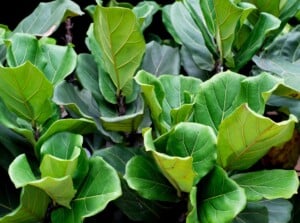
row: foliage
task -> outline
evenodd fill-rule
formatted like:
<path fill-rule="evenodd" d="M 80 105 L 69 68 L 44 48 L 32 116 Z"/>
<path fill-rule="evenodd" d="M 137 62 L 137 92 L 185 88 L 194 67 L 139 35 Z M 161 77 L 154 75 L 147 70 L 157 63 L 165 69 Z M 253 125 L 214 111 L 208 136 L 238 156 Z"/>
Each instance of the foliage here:
<path fill-rule="evenodd" d="M 251 0 L 185 0 L 168 3 L 160 3 L 153 1 L 141 1 L 134 3 L 112 1 L 108 2 L 97 1 L 83 10 L 80 4 L 70 0 L 56 0 L 42 3 L 13 30 L 4 24 L 0 28 L 0 92 L 1 170 L 0 223 L 19 222 L 93 222 L 99 220 L 114 222 L 175 222 L 200 223 L 255 222 L 295 222 L 299 208 L 298 188 L 299 178 L 288 156 L 296 160 L 300 153 L 298 135 L 299 104 L 300 92 L 298 76 L 299 64 L 299 26 L 300 2 L 296 0 L 257 1 Z M 76 44 L 72 43 L 72 18 L 88 13 L 92 21 L 87 28 L 85 43 L 88 52 L 77 52 Z M 59 44 L 54 35 L 64 24 L 66 29 L 65 45 Z M 279 159 L 288 165 L 274 166 L 267 165 L 266 159 L 271 157 L 271 163 Z"/>

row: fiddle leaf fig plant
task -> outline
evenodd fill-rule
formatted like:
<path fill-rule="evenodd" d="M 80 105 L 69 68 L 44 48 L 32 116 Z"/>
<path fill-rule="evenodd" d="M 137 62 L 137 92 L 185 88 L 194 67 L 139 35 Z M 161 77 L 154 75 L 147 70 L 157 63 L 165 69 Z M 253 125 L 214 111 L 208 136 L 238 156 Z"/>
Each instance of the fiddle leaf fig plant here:
<path fill-rule="evenodd" d="M 64 222 L 68 223 L 95 222 L 124 222 L 227 223 L 231 222 L 294 223 L 299 219 L 299 176 L 296 170 L 300 153 L 299 120 L 298 46 L 300 2 L 296 0 L 284 1 L 226 0 L 138 1 L 96 1 L 86 6 L 71 0 L 55 0 L 48 2 L 42 2 L 12 29 L 9 24 L 0 24 L 0 154 L 0 223 Z M 79 36 L 75 29 L 83 14 L 88 18 L 84 39 L 78 42 Z M 79 50 L 78 45 L 85 46 L 84 50 Z M 274 165 L 278 159 L 283 165 Z"/>

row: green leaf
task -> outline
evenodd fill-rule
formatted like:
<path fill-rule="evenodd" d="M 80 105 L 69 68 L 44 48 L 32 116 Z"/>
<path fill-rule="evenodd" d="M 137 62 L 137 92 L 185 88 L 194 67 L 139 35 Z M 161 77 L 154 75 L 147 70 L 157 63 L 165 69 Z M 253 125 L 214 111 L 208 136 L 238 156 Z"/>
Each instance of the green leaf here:
<path fill-rule="evenodd" d="M 237 174 L 230 177 L 240 186 L 245 189 L 246 197 L 247 195 L 247 200 L 252 201 L 256 201 L 260 200 L 264 198 L 270 200 L 280 198 L 290 199 L 293 195 L 297 193 L 298 188 L 299 184 L 299 180 L 296 172 L 292 170 L 283 170 L 277 169 L 279 170 L 265 170 L 246 173 Z"/>
<path fill-rule="evenodd" d="M 57 30 L 61 23 L 68 17 L 72 17 L 84 14 L 80 8 L 77 4 L 70 0 L 60 0 L 62 1 L 43 2 L 39 4 L 31 14 L 21 21 L 18 25 L 14 30 L 15 33 L 21 32 L 25 33 L 29 33 L 38 36 L 50 36 L 53 32 Z"/>
<path fill-rule="evenodd" d="M 186 223 L 191 223 L 198 222 L 197 204 L 197 188 L 195 187 L 193 187 L 189 194 L 188 209 L 187 215 L 186 218 Z"/>
<path fill-rule="evenodd" d="M 60 132 L 71 132 L 77 134 L 81 134 L 83 135 L 94 132 L 96 129 L 95 123 L 91 120 L 90 120 L 83 118 L 75 119 L 69 118 L 65 118 L 67 119 L 61 119 L 54 122 L 51 125 L 41 136 L 37 142 L 36 146 L 35 147 L 36 150 L 39 150 L 42 144 L 49 138 L 53 135 Z"/>
<path fill-rule="evenodd" d="M 138 19 L 143 19 L 143 22 L 141 28 L 143 31 L 152 23 L 153 17 L 160 9 L 160 5 L 158 4 L 154 1 L 141 1 L 132 9 Z"/>
<path fill-rule="evenodd" d="M 145 157 L 146 156 L 136 156 L 129 160 L 126 166 L 126 173 L 123 178 L 127 181 L 129 187 L 135 190 L 143 197 L 150 200 L 174 202 L 178 200 L 175 189 L 169 182 L 162 174 L 157 166 L 153 160 Z"/>
<path fill-rule="evenodd" d="M 159 167 L 163 174 L 176 189 L 178 196 L 181 196 L 181 192 L 189 192 L 192 188 L 196 174 L 196 173 L 193 169 L 193 159 L 191 156 L 181 157 L 176 156 L 171 156 L 161 152 L 157 152 L 151 135 L 151 129 L 148 129 L 143 133 L 145 150 L 151 153 L 156 163 Z"/>
<path fill-rule="evenodd" d="M 248 63 L 251 59 L 257 52 L 261 47 L 265 39 L 267 34 L 276 29 L 279 28 L 281 21 L 274 16 L 271 15 L 266 13 L 261 13 L 258 20 L 247 39 L 241 47 L 234 57 L 235 59 L 235 65 L 234 70 L 238 70 Z"/>
<path fill-rule="evenodd" d="M 180 57 L 178 48 L 172 47 L 167 45 L 161 44 L 155 41 L 150 41 L 146 46 L 146 52 L 144 56 L 142 65 L 142 69 L 156 76 L 158 76 L 162 74 L 179 74 L 180 72 Z"/>
<path fill-rule="evenodd" d="M 199 92 L 195 98 L 194 115 L 194 121 L 200 123 L 210 126 L 217 132 L 222 121 L 243 103 L 247 103 L 252 110 L 260 114 L 263 114 L 265 109 L 265 104 L 272 94 L 286 96 L 290 94 L 293 95 L 298 95 L 296 91 L 283 84 L 283 80 L 275 77 L 267 73 L 262 73 L 259 75 L 251 77 L 246 77 L 237 73 L 229 71 L 219 73 L 200 85 Z"/>
<path fill-rule="evenodd" d="M 214 59 L 212 54 L 206 46 L 205 44 L 205 40 L 201 32 L 197 26 L 190 13 L 181 1 L 177 1 L 172 4 L 164 6 L 162 9 L 163 22 L 165 26 L 174 39 L 177 43 L 182 45 L 187 48 L 190 53 L 191 53 L 195 63 L 201 70 L 205 70 L 210 71 L 214 69 Z"/>
<path fill-rule="evenodd" d="M 145 51 L 146 45 L 142 33 L 140 32 L 136 17 L 130 9 L 114 7 L 106 8 L 97 5 L 94 16 L 94 31 L 95 37 L 102 50 L 103 62 L 103 67 L 110 76 L 117 89 L 116 95 L 119 95 L 122 90 L 127 83 L 127 82 L 131 80 L 140 64 L 142 58 Z M 125 91 L 124 94 L 127 96 Z"/>
<path fill-rule="evenodd" d="M 53 104 L 50 100 L 52 96 L 53 92 L 53 87 L 51 84 L 39 70 L 29 62 L 15 68 L 0 67 L 0 95 L 4 102 L 10 110 L 14 112 L 19 116 L 35 125 L 36 122 L 41 124 L 47 120 L 54 113 L 54 109 Z"/>
<path fill-rule="evenodd" d="M 68 207 L 71 200 L 74 196 L 76 192 L 73 188 L 72 177 L 68 176 L 60 178 L 44 177 L 40 179 L 36 179 L 26 158 L 25 153 L 17 157 L 11 164 L 9 168 L 9 175 L 14 184 L 15 184 L 16 188 L 23 187 L 30 185 L 34 186 L 41 189 L 46 193 L 56 202 L 61 205 Z"/>
<path fill-rule="evenodd" d="M 43 222 L 50 200 L 47 194 L 43 191 L 35 187 L 28 185 L 22 189 L 21 197 L 19 206 L 15 210 L 8 214 L 0 218 L 0 222 L 3 223 L 13 223 L 15 222 L 22 223 Z"/>
<path fill-rule="evenodd" d="M 122 196 L 115 200 L 114 203 L 122 212 L 128 216 L 128 218 L 134 221 L 148 222 L 149 223 L 154 222 L 158 222 L 162 220 L 162 216 L 168 214 L 168 206 L 164 205 L 160 202 L 147 199 L 143 198 L 144 197 L 139 196 L 137 192 L 129 188 L 126 181 L 121 178 L 122 193 L 123 192 Z M 170 215 L 168 215 L 166 219 L 170 219 Z"/>
<path fill-rule="evenodd" d="M 166 147 L 166 153 L 171 156 L 186 157 L 192 156 L 193 160 L 193 169 L 197 175 L 194 180 L 195 184 L 203 177 L 214 167 L 216 160 L 217 156 L 216 151 L 216 137 L 213 131 L 210 127 L 196 123 L 181 122 L 177 125 L 169 132 L 156 140 L 155 145 L 159 148 Z M 160 143 L 160 139 L 168 137 L 166 144 Z"/>
<path fill-rule="evenodd" d="M 228 170 L 243 170 L 249 168 L 261 158 L 274 146 L 279 146 L 290 139 L 294 130 L 296 119 L 294 116 L 290 116 L 289 120 L 284 121 L 277 123 L 266 117 L 259 115 L 251 110 L 246 104 L 243 104 L 238 108 L 229 116 L 223 120 L 219 128 L 217 148 L 218 152 L 218 163 L 224 168 Z"/>
<path fill-rule="evenodd" d="M 299 78 L 298 71 L 300 66 L 299 63 L 299 44 L 298 40 L 300 37 L 300 26 L 298 26 L 286 34 L 279 37 L 259 56 L 254 56 L 253 60 L 257 66 L 261 69 L 272 73 L 277 76 L 279 76 L 284 79 L 285 83 L 290 86 L 298 90 L 300 90 L 298 83 Z"/>
<path fill-rule="evenodd" d="M 236 28 L 244 11 L 243 9 L 239 7 L 230 0 L 213 0 L 215 13 L 216 35 L 216 39 L 218 47 L 220 51 L 220 59 L 225 59 L 228 66 L 230 67 L 234 67 L 232 47 L 234 41 Z"/>
<path fill-rule="evenodd" d="M 43 70 L 47 78 L 54 86 L 65 79 L 65 78 L 73 72 L 76 66 L 77 61 L 77 57 L 76 53 L 74 49 L 71 45 L 65 46 L 60 46 L 48 44 L 44 45 L 42 45 L 43 55 L 44 53 L 46 61 L 51 61 L 51 63 L 48 62 Z"/>
<path fill-rule="evenodd" d="M 234 181 L 229 178 L 224 170 L 217 166 L 210 172 L 210 173 L 202 179 L 197 187 L 197 201 L 198 221 L 202 223 L 224 223 L 231 222 L 244 208 L 246 204 L 246 197 L 243 189 L 237 185 Z"/>
<path fill-rule="evenodd" d="M 118 176 L 116 171 L 101 158 L 100 156 L 90 158 L 90 168 L 87 176 L 81 188 L 77 193 L 75 198 L 71 201 L 71 209 L 63 208 L 59 208 L 52 212 L 51 218 L 53 222 L 80 223 L 86 218 L 95 215 L 105 209 L 108 203 L 118 198 L 121 194 L 121 187 L 120 180 Z"/>
<path fill-rule="evenodd" d="M 126 147 L 123 145 L 117 144 L 119 145 L 114 145 L 110 147 L 99 149 L 101 150 L 96 150 L 93 154 L 93 156 L 100 156 L 108 163 L 120 174 L 123 176 L 125 174 L 125 170 L 126 164 L 131 158 L 137 155 L 141 155 L 142 151 L 138 148 L 132 147 Z"/>
<path fill-rule="evenodd" d="M 293 207 L 293 206 L 290 202 L 290 201 L 283 199 L 273 199 L 271 200 L 264 200 L 256 202 L 248 202 L 246 207 L 236 218 L 233 222 L 236 223 L 251 223 L 255 222 L 266 223 L 290 223 Z"/>
<path fill-rule="evenodd" d="M 7 51 L 6 56 L 8 65 L 11 67 L 15 67 L 19 66 L 23 64 L 27 61 L 29 61 L 34 65 L 36 66 L 42 71 L 45 66 L 47 65 L 47 61 L 42 51 L 42 48 L 40 47 L 41 43 L 35 36 L 29 34 L 23 33 L 16 33 L 7 40 L 5 42 L 7 46 Z"/>

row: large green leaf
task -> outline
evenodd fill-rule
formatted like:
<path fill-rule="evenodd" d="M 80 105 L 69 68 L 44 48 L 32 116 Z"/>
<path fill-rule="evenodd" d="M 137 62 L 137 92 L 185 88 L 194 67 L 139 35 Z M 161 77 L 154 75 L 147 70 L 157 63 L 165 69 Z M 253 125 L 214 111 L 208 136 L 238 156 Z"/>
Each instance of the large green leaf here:
<path fill-rule="evenodd" d="M 194 183 L 195 176 L 197 176 L 195 170 L 193 170 L 193 160 L 192 156 L 181 157 L 177 156 L 171 156 L 165 153 L 158 152 L 153 141 L 151 133 L 151 129 L 150 128 L 145 131 L 143 135 L 144 139 L 145 150 L 151 153 L 156 163 L 162 172 L 163 174 L 176 189 L 178 196 L 181 196 L 181 192 L 190 192 Z"/>
<path fill-rule="evenodd" d="M 40 223 L 44 221 L 44 219 L 50 200 L 47 194 L 43 191 L 35 187 L 29 185 L 25 187 L 24 187 L 21 194 L 20 202 L 19 206 L 15 210 L 8 214 L 0 218 L 0 222 L 3 223 L 16 223 L 14 222 L 23 223 L 30 223 L 35 222 Z"/>
<path fill-rule="evenodd" d="M 292 197 L 293 195 L 297 193 L 299 182 L 298 176 L 296 172 L 292 170 L 283 170 L 277 169 L 279 170 L 265 170 L 246 173 L 237 174 L 230 177 L 240 186 L 245 189 L 246 197 L 247 195 L 247 200 L 254 201 L 264 199 L 273 200 L 271 199 L 283 198 L 288 199 Z"/>
<path fill-rule="evenodd" d="M 259 75 L 252 77 L 248 77 L 229 71 L 219 73 L 207 81 L 203 82 L 200 86 L 199 92 L 196 97 L 194 111 L 194 121 L 200 123 L 205 124 L 210 126 L 217 132 L 222 121 L 225 118 L 229 115 L 238 107 L 243 103 L 247 103 L 252 110 L 260 114 L 263 114 L 265 110 L 265 104 L 272 94 L 284 96 L 294 95 L 298 96 L 297 91 L 285 85 L 282 79 L 279 79 L 267 73 L 262 73 Z"/>
<path fill-rule="evenodd" d="M 44 54 L 43 53 L 41 47 L 40 48 L 41 43 L 36 37 L 30 34 L 22 33 L 17 33 L 5 41 L 6 45 L 7 45 L 6 58 L 7 64 L 11 67 L 16 67 L 21 65 L 27 61 L 29 61 L 34 65 L 38 67 L 41 71 L 47 65 L 47 61 Z"/>
<path fill-rule="evenodd" d="M 184 2 L 177 1 L 172 4 L 164 6 L 162 9 L 163 13 L 163 21 L 165 26 L 176 42 L 186 47 L 189 52 L 192 56 L 195 63 L 201 70 L 205 70 L 210 71 L 214 69 L 214 59 L 212 54 L 206 46 L 205 44 L 205 40 L 201 32 L 197 26 L 190 13 L 183 3 Z"/>
<path fill-rule="evenodd" d="M 160 171 L 155 162 L 151 159 L 147 158 L 144 156 L 136 156 L 129 160 L 126 166 L 126 173 L 123 178 L 127 181 L 129 187 L 135 190 L 143 197 L 147 199 L 160 201 L 164 201 L 173 202 L 178 200 L 177 194 L 175 189 L 163 175 Z"/>
<path fill-rule="evenodd" d="M 61 1 L 41 2 L 38 6 L 31 14 L 21 21 L 18 25 L 14 30 L 15 33 L 21 32 L 25 33 L 29 33 L 38 36 L 50 36 L 53 32 L 57 30 L 61 23 L 68 17 L 72 17 L 81 15 L 85 14 L 81 10 L 79 6 L 73 1 L 69 0 L 59 0 Z"/>
<path fill-rule="evenodd" d="M 89 159 L 90 166 L 88 174 L 81 188 L 77 193 L 75 198 L 71 201 L 71 209 L 63 208 L 59 208 L 52 212 L 51 218 L 53 222 L 80 223 L 86 218 L 95 215 L 103 210 L 107 206 L 109 202 L 118 198 L 122 194 L 120 180 L 116 171 L 101 158 L 102 157 L 97 156 Z"/>
<path fill-rule="evenodd" d="M 127 82 L 131 80 L 140 64 L 142 58 L 145 51 L 146 45 L 142 34 L 140 30 L 134 13 L 129 9 L 117 7 L 112 7 L 108 8 L 97 6 L 94 16 L 94 31 L 95 37 L 102 50 L 103 63 L 103 67 L 110 76 L 117 89 L 117 96 L 122 91 Z M 126 92 L 123 92 L 126 97 Z"/>
<path fill-rule="evenodd" d="M 10 110 L 14 112 L 20 117 L 30 122 L 32 125 L 41 124 L 54 114 L 54 104 L 50 101 L 53 93 L 53 87 L 49 81 L 45 77 L 41 71 L 39 70 L 29 62 L 27 62 L 19 67 L 14 68 L 0 67 L 0 96 L 3 100 L 6 105 Z"/>
<path fill-rule="evenodd" d="M 11 164 L 9 168 L 9 175 L 11 179 L 17 188 L 24 187 L 28 185 L 34 186 L 43 190 L 50 197 L 57 203 L 66 207 L 70 207 L 69 203 L 70 203 L 76 192 L 73 187 L 72 177 L 68 176 L 57 178 L 49 177 L 47 176 L 37 180 L 32 171 L 25 154 L 21 154 Z"/>
<path fill-rule="evenodd" d="M 182 122 L 178 124 L 167 133 L 158 138 L 152 142 L 151 129 L 144 132 L 144 139 L 145 149 L 151 153 L 160 169 L 165 176 L 173 185 L 178 190 L 189 192 L 192 186 L 194 185 L 212 169 L 215 164 L 216 158 L 216 139 L 215 135 L 210 127 L 195 123 Z"/>
<path fill-rule="evenodd" d="M 210 173 L 202 179 L 197 187 L 197 206 L 198 218 L 199 222 L 204 223 L 227 223 L 232 221 L 236 216 L 239 213 L 243 210 L 246 204 L 246 197 L 243 189 L 237 185 L 234 181 L 229 178 L 224 170 L 217 166 L 210 172 Z"/>
<path fill-rule="evenodd" d="M 220 125 L 219 129 L 217 146 L 218 154 L 218 163 L 224 168 L 228 170 L 243 170 L 249 168 L 261 158 L 274 146 L 278 146 L 289 140 L 293 133 L 297 119 L 292 115 L 288 120 L 277 123 L 252 111 L 246 104 L 243 104 L 235 110 L 231 115 L 224 119 Z"/>

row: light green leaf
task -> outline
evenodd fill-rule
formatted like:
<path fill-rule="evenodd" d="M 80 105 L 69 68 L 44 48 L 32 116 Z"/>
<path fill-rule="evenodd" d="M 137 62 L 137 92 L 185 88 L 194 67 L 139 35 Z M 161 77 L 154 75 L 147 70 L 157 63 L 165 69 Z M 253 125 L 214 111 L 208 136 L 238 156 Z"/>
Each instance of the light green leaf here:
<path fill-rule="evenodd" d="M 280 145 L 289 140 L 293 133 L 295 125 L 297 121 L 295 117 L 291 116 L 288 120 L 277 123 L 266 117 L 259 115 L 251 110 L 246 104 L 243 104 L 238 108 L 229 116 L 223 120 L 219 128 L 217 148 L 218 152 L 218 163 L 224 168 L 228 170 L 243 170 L 249 168 L 267 153 L 271 147 Z"/>
<path fill-rule="evenodd" d="M 139 66 L 144 53 L 146 46 L 142 33 L 140 32 L 136 17 L 133 12 L 129 9 L 117 7 L 112 7 L 108 8 L 97 6 L 94 15 L 94 31 L 95 37 L 102 50 L 103 64 L 103 68 L 110 76 L 117 89 L 117 94 L 118 96 L 128 81 L 130 81 L 134 75 L 136 70 Z M 126 97 L 126 92 L 124 92 L 124 93 Z"/>
<path fill-rule="evenodd" d="M 129 161 L 126 165 L 126 172 L 124 178 L 127 182 L 129 187 L 136 191 L 143 197 L 147 199 L 152 200 L 172 202 L 178 201 L 178 197 L 177 197 L 175 189 L 163 175 L 158 168 L 153 160 L 145 157 L 146 156 L 136 156 L 129 160 Z"/>
<path fill-rule="evenodd" d="M 54 86 L 65 79 L 65 78 L 73 72 L 76 66 L 77 61 L 77 57 L 76 53 L 74 49 L 71 45 L 66 46 L 62 46 L 54 45 L 46 44 L 48 45 L 42 45 L 43 55 L 44 53 L 46 61 L 51 61 L 51 63 L 47 62 L 45 67 L 43 70 L 47 78 Z"/>
<path fill-rule="evenodd" d="M 216 39 L 218 47 L 220 51 L 220 59 L 225 59 L 228 66 L 233 68 L 234 66 L 232 47 L 234 41 L 236 28 L 244 11 L 243 9 L 239 7 L 234 3 L 230 0 L 213 0 L 215 13 L 216 35 Z"/>
<path fill-rule="evenodd" d="M 203 177 L 214 167 L 216 160 L 216 137 L 213 131 L 210 127 L 196 123 L 188 122 L 182 122 L 177 125 L 170 131 L 166 134 L 160 138 L 168 138 L 166 144 L 161 143 L 159 137 L 155 142 L 155 144 L 158 149 L 165 147 L 168 155 L 176 157 L 187 157 L 191 156 L 193 159 L 193 169 L 196 174 L 194 181 L 194 185 Z M 164 142 L 167 140 L 163 139 L 162 141 Z"/>
<path fill-rule="evenodd" d="M 68 207 L 71 200 L 74 196 L 76 191 L 73 189 L 73 185 L 72 178 L 68 176 L 61 178 L 44 177 L 40 179 L 36 179 L 32 171 L 25 154 L 21 154 L 11 164 L 9 167 L 9 175 L 11 179 L 17 188 L 26 186 L 31 185 L 41 189 L 46 193 L 56 202 L 61 205 Z"/>
<path fill-rule="evenodd" d="M 32 125 L 41 124 L 54 114 L 54 104 L 50 101 L 53 93 L 53 87 L 49 81 L 45 77 L 41 71 L 39 70 L 29 62 L 26 63 L 18 67 L 14 68 L 0 67 L 0 96 L 8 108 L 22 118 L 30 122 Z"/>
<path fill-rule="evenodd" d="M 116 171 L 101 158 L 100 156 L 90 158 L 90 168 L 87 176 L 80 190 L 77 192 L 76 196 L 71 203 L 71 209 L 63 208 L 59 208 L 52 212 L 51 218 L 53 222 L 80 223 L 86 218 L 95 215 L 105 209 L 108 203 L 118 198 L 122 194 L 120 180 L 118 176 Z"/>
<path fill-rule="evenodd" d="M 50 202 L 50 199 L 47 194 L 43 191 L 35 187 L 28 185 L 29 186 L 25 186 L 22 190 L 19 206 L 15 210 L 8 214 L 0 218 L 0 223 L 17 223 L 15 222 L 22 223 L 43 222 L 48 206 Z"/>
<path fill-rule="evenodd" d="M 40 3 L 36 9 L 28 16 L 20 22 L 16 28 L 14 29 L 14 33 L 22 32 L 23 33 L 28 33 L 32 34 L 36 36 L 50 36 L 53 32 L 57 30 L 61 23 L 68 17 L 72 17 L 84 14 L 76 3 L 70 0 L 59 0 L 61 1 L 44 2 Z"/>
<path fill-rule="evenodd" d="M 161 152 L 156 151 L 156 150 L 151 134 L 151 129 L 148 129 L 143 133 L 144 139 L 145 150 L 151 153 L 156 163 L 159 167 L 163 174 L 176 189 L 177 191 L 177 195 L 181 197 L 181 192 L 189 192 L 192 188 L 196 174 L 196 173 L 193 169 L 193 159 L 191 156 L 181 157 L 176 156 L 171 156 Z"/>
<path fill-rule="evenodd" d="M 202 223 L 227 223 L 232 221 L 244 208 L 246 204 L 246 197 L 243 189 L 237 185 L 234 181 L 229 178 L 224 170 L 217 166 L 210 172 L 210 173 L 202 179 L 197 187 L 197 201 L 198 221 Z"/>
<path fill-rule="evenodd" d="M 290 199 L 293 195 L 297 193 L 298 188 L 299 184 L 299 180 L 296 172 L 292 170 L 283 170 L 277 169 L 279 170 L 265 170 L 246 173 L 236 174 L 231 177 L 240 186 L 245 189 L 246 197 L 247 195 L 247 200 L 252 201 L 256 201 L 260 200 L 264 198 L 270 200 L 280 198 Z"/>

